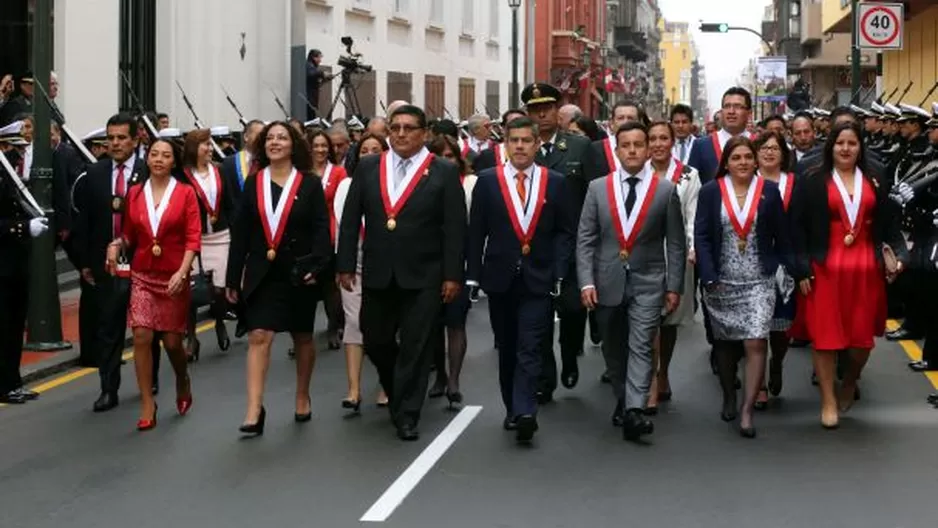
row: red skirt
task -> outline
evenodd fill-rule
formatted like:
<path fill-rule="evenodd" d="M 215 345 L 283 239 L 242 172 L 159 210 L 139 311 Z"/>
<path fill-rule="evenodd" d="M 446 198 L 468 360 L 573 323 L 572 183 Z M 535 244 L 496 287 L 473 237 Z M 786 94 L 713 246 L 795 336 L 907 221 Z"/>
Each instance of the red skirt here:
<path fill-rule="evenodd" d="M 176 333 L 182 333 L 186 331 L 190 302 L 190 292 L 187 280 L 182 291 L 173 296 L 167 294 L 169 280 L 173 274 L 145 271 L 133 271 L 131 277 L 131 288 L 128 315 L 128 323 L 131 328 L 144 328 L 156 331 Z"/>

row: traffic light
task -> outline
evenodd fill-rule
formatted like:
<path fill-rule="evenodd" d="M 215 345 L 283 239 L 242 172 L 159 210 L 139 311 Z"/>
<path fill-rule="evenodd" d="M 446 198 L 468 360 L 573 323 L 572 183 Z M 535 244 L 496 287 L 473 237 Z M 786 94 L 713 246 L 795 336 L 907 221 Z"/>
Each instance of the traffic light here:
<path fill-rule="evenodd" d="M 699 29 L 701 32 L 720 33 L 727 33 L 729 30 L 729 25 L 726 23 L 705 23 L 701 22 Z"/>

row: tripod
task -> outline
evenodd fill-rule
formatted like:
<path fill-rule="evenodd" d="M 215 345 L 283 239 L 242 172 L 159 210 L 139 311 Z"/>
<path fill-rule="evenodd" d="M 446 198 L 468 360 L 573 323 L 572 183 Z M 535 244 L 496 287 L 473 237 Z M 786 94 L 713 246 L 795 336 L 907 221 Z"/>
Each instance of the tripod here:
<path fill-rule="evenodd" d="M 358 98 L 356 89 L 352 82 L 352 70 L 344 68 L 340 73 L 341 81 L 339 87 L 327 114 L 327 120 L 332 121 L 334 111 L 340 98 L 344 95 L 343 101 L 346 111 L 346 115 L 352 115 L 361 117 L 361 107 Z"/>

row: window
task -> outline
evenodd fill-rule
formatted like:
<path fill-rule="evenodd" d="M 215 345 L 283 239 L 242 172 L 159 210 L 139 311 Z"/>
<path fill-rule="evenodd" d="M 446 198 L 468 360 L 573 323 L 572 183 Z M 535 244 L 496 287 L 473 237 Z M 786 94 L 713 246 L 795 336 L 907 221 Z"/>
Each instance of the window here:
<path fill-rule="evenodd" d="M 430 22 L 432 25 L 441 26 L 441 28 L 444 24 L 444 0 L 431 0 L 430 13 Z"/>
<path fill-rule="evenodd" d="M 499 7 L 503 2 L 505 0 L 490 0 L 489 4 L 489 24 L 488 33 L 490 38 L 495 39 L 499 36 Z"/>
<path fill-rule="evenodd" d="M 155 108 L 156 92 L 155 68 L 156 60 L 156 13 L 155 2 L 135 2 L 131 0 L 121 0 L 119 7 L 119 21 L 120 69 L 127 73 L 133 90 L 146 108 Z M 134 109 L 136 105 L 126 86 L 122 82 L 120 94 L 120 109 Z"/>
<path fill-rule="evenodd" d="M 688 56 L 688 54 L 687 49 L 682 49 L 682 60 L 687 60 Z"/>
<path fill-rule="evenodd" d="M 367 8 L 369 8 L 371 4 L 371 0 L 353 0 L 354 4 L 355 4 L 354 7 Z"/>
<path fill-rule="evenodd" d="M 407 0 L 393 0 L 393 15 L 397 16 L 407 15 Z"/>
<path fill-rule="evenodd" d="M 666 50 L 664 49 L 660 49 L 659 52 L 659 56 L 660 60 L 664 61 L 666 58 Z"/>
<path fill-rule="evenodd" d="M 475 17 L 474 6 L 475 0 L 463 0 L 462 27 L 463 34 L 471 34 L 474 30 L 474 15 Z"/>

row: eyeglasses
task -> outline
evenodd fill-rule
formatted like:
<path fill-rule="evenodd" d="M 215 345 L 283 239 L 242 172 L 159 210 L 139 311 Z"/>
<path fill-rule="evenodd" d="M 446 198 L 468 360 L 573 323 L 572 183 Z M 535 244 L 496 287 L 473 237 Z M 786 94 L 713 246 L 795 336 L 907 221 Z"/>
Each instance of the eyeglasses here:
<path fill-rule="evenodd" d="M 398 134 L 402 132 L 409 134 L 419 130 L 423 130 L 424 128 L 416 125 L 394 124 L 389 126 L 390 132 L 394 134 Z"/>
<path fill-rule="evenodd" d="M 773 145 L 764 145 L 766 146 L 762 146 L 759 150 L 761 152 L 765 152 L 776 153 L 781 152 L 781 150 L 779 146 Z"/>

